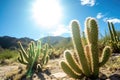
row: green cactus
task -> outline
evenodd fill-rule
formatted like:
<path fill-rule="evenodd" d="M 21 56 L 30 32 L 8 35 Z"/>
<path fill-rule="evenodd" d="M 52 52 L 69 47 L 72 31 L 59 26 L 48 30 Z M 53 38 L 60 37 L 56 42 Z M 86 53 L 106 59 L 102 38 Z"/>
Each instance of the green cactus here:
<path fill-rule="evenodd" d="M 110 39 L 108 44 L 111 46 L 113 54 L 114 53 L 119 53 L 120 51 L 120 41 L 116 31 L 113 23 L 111 22 L 112 23 L 108 22 L 108 26 L 111 39 L 111 41 Z"/>
<path fill-rule="evenodd" d="M 34 45 L 36 44 L 32 41 L 29 45 L 27 50 L 24 49 L 21 43 L 22 42 L 18 42 L 20 47 L 19 54 L 20 52 L 20 55 L 18 59 L 19 62 L 26 65 L 28 70 L 27 70 L 26 74 L 27 78 L 31 77 L 32 73 L 38 69 L 41 71 L 42 71 L 43 65 L 45 65 L 48 61 L 49 55 L 48 57 L 47 48 L 47 44 L 45 48 L 46 49 L 41 48 L 41 42 L 39 41 L 38 40 L 37 45 Z"/>
<path fill-rule="evenodd" d="M 44 65 L 46 65 L 48 63 L 49 59 L 49 55 L 48 44 L 43 45 L 46 47 L 44 48 L 42 48 L 40 56 L 40 60 L 37 62 L 39 63 L 38 66 L 41 72 L 43 67 L 44 69 Z"/>
<path fill-rule="evenodd" d="M 73 43 L 76 53 L 76 54 L 78 57 L 78 59 L 77 59 L 73 56 L 71 51 L 69 50 L 65 51 L 64 53 L 65 61 L 63 61 L 61 62 L 61 66 L 64 72 L 70 76 L 77 79 L 82 79 L 80 78 L 86 77 L 92 79 L 92 80 L 98 78 L 99 72 L 99 68 L 105 64 L 109 58 L 111 53 L 111 51 L 110 47 L 106 46 L 103 51 L 101 57 L 99 57 L 98 44 L 98 28 L 96 20 L 93 18 L 87 18 L 85 24 L 86 22 L 85 26 L 85 30 L 87 42 L 88 45 L 84 46 L 83 45 L 81 38 L 79 27 L 78 21 L 74 20 L 74 22 L 73 20 L 71 24 L 72 32 L 72 37 Z"/>
<path fill-rule="evenodd" d="M 82 65 L 81 64 L 82 69 L 87 76 L 91 75 L 89 74 L 90 72 L 89 65 L 88 67 L 86 56 L 85 58 L 84 50 L 82 44 L 80 33 L 79 29 L 79 25 L 77 21 L 73 21 L 71 25 L 72 27 L 72 35 L 73 43 L 75 44 L 74 47 L 76 48 L 79 58 L 79 60 Z M 79 52 L 80 52 L 80 53 L 79 54 Z"/>
<path fill-rule="evenodd" d="M 52 59 L 59 58 L 64 51 L 64 48 L 58 48 L 52 47 L 50 57 Z"/>
<path fill-rule="evenodd" d="M 111 23 L 108 22 L 108 26 L 110 34 L 111 40 L 114 41 L 113 32 L 111 28 Z M 112 28 L 113 28 L 113 27 L 112 26 Z"/>
<path fill-rule="evenodd" d="M 91 57 L 90 55 L 91 59 L 92 65 L 91 63 L 92 72 L 95 72 L 93 73 L 95 76 L 98 75 L 99 70 L 98 63 L 99 65 L 99 61 L 98 54 L 99 56 L 98 51 L 98 31 L 97 22 L 93 19 L 88 18 L 88 20 L 87 18 L 88 24 L 86 24 L 86 32 L 87 40 L 89 47 L 90 51 L 91 55 L 90 53 Z M 88 30 L 89 33 L 87 33 Z M 86 23 L 87 23 L 87 22 L 86 21 Z M 88 25 L 88 26 L 87 27 L 87 25 Z"/>

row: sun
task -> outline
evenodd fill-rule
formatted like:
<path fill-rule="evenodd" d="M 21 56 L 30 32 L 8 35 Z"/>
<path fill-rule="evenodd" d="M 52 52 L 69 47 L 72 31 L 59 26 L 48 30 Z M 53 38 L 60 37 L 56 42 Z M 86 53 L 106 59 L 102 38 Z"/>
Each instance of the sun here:
<path fill-rule="evenodd" d="M 35 0 L 34 4 L 33 2 L 32 11 L 32 16 L 36 23 L 42 27 L 48 28 L 52 28 L 50 27 L 57 25 L 60 21 L 62 17 L 62 8 L 59 3 L 59 0 Z"/>

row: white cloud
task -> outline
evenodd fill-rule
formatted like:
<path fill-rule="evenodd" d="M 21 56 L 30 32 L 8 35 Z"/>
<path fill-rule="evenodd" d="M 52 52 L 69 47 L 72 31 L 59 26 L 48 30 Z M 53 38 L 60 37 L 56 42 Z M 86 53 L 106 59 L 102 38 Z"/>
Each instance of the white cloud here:
<path fill-rule="evenodd" d="M 104 18 L 103 21 L 106 22 L 111 22 L 116 23 L 120 23 L 120 19 L 116 18 Z"/>
<path fill-rule="evenodd" d="M 96 17 L 98 19 L 100 19 L 104 17 L 105 16 L 101 14 L 103 13 L 98 13 Z"/>
<path fill-rule="evenodd" d="M 69 28 L 64 26 L 66 25 L 59 25 L 55 31 L 51 32 L 50 33 L 54 36 L 60 36 L 66 33 L 70 33 L 69 29 L 66 28 Z"/>
<path fill-rule="evenodd" d="M 95 0 L 79 0 L 81 1 L 81 5 L 85 5 L 94 6 L 95 4 Z"/>

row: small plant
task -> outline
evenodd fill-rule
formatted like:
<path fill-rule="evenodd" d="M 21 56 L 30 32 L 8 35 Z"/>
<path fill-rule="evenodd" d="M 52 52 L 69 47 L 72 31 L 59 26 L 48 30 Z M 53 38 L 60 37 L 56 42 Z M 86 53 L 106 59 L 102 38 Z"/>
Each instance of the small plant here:
<path fill-rule="evenodd" d="M 18 55 L 16 50 L 2 49 L 4 50 L 0 51 L 0 64 L 4 65 L 9 64 L 10 64 L 16 61 L 19 55 Z"/>
<path fill-rule="evenodd" d="M 51 59 L 59 58 L 62 54 L 64 52 L 64 48 L 60 48 L 56 49 L 57 48 L 52 48 L 51 54 L 50 55 Z"/>
<path fill-rule="evenodd" d="M 17 51 L 13 50 L 6 49 L 0 52 L 0 60 L 7 59 L 14 59 L 15 58 L 16 60 L 18 56 Z"/>
<path fill-rule="evenodd" d="M 47 64 L 49 57 L 47 52 L 47 48 L 48 48 L 47 44 L 45 45 L 45 49 L 41 48 L 41 42 L 39 41 L 38 40 L 37 45 L 34 45 L 36 44 L 32 41 L 29 45 L 27 50 L 25 50 L 20 42 L 19 41 L 20 51 L 19 49 L 20 57 L 18 59 L 20 63 L 25 64 L 27 66 L 27 70 L 28 69 L 26 74 L 27 78 L 31 77 L 32 73 L 38 69 L 39 69 L 41 72 L 43 67 L 46 63 Z"/>
<path fill-rule="evenodd" d="M 109 45 L 111 46 L 113 54 L 114 53 L 119 53 L 120 51 L 120 40 L 118 36 L 113 23 L 111 22 L 112 23 L 108 22 L 108 26 L 111 39 L 109 41 Z"/>
<path fill-rule="evenodd" d="M 99 68 L 105 64 L 108 60 L 110 56 L 111 52 L 111 50 L 109 46 L 107 46 L 103 49 L 101 57 L 99 57 L 98 44 L 98 28 L 96 20 L 92 18 L 87 18 L 85 27 L 86 28 L 85 31 L 87 42 L 88 45 L 87 45 L 84 47 L 82 42 L 80 33 L 78 21 L 72 21 L 71 25 L 72 33 L 72 38 L 74 47 L 76 51 L 76 55 L 78 56 L 74 57 L 69 49 L 64 52 L 64 56 L 66 60 L 67 61 L 62 61 L 61 64 L 61 66 L 64 72 L 70 76 L 76 79 L 81 79 L 85 77 L 93 80 L 97 78 L 98 78 L 99 72 Z"/>

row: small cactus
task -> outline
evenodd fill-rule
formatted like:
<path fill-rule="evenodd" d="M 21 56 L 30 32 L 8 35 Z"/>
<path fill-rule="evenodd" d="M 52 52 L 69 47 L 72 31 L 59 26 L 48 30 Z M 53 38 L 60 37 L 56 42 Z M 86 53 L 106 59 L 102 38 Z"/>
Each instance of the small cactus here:
<path fill-rule="evenodd" d="M 113 54 L 114 53 L 119 53 L 120 51 L 120 41 L 116 31 L 113 23 L 112 22 L 108 22 L 108 27 L 111 39 L 110 39 L 108 44 L 111 46 Z"/>
<path fill-rule="evenodd" d="M 20 52 L 20 55 L 18 59 L 19 62 L 26 65 L 28 70 L 27 70 L 26 74 L 27 78 L 31 77 L 32 73 L 38 69 L 39 68 L 40 72 L 42 70 L 43 66 L 43 65 L 47 64 L 49 57 L 47 51 L 47 47 L 49 46 L 46 45 L 45 49 L 41 48 L 41 43 L 42 42 L 38 41 L 36 46 L 35 43 L 32 41 L 29 45 L 27 50 L 24 49 L 21 43 L 22 42 L 18 42 L 20 47 L 19 54 Z"/>
<path fill-rule="evenodd" d="M 85 30 L 87 42 L 88 45 L 84 46 L 83 45 L 81 38 L 79 26 L 78 21 L 74 20 L 74 22 L 73 20 L 71 24 L 72 36 L 73 44 L 76 51 L 76 55 L 78 56 L 78 59 L 77 59 L 73 56 L 71 51 L 69 50 L 65 51 L 64 53 L 65 61 L 63 61 L 61 62 L 61 66 L 64 72 L 70 76 L 77 79 L 80 79 L 86 76 L 87 78 L 94 79 L 98 78 L 99 72 L 99 68 L 104 65 L 109 58 L 111 53 L 111 51 L 110 47 L 106 46 L 103 51 L 101 57 L 99 57 L 98 44 L 98 28 L 96 20 L 93 18 L 87 18 L 85 24 Z"/>

